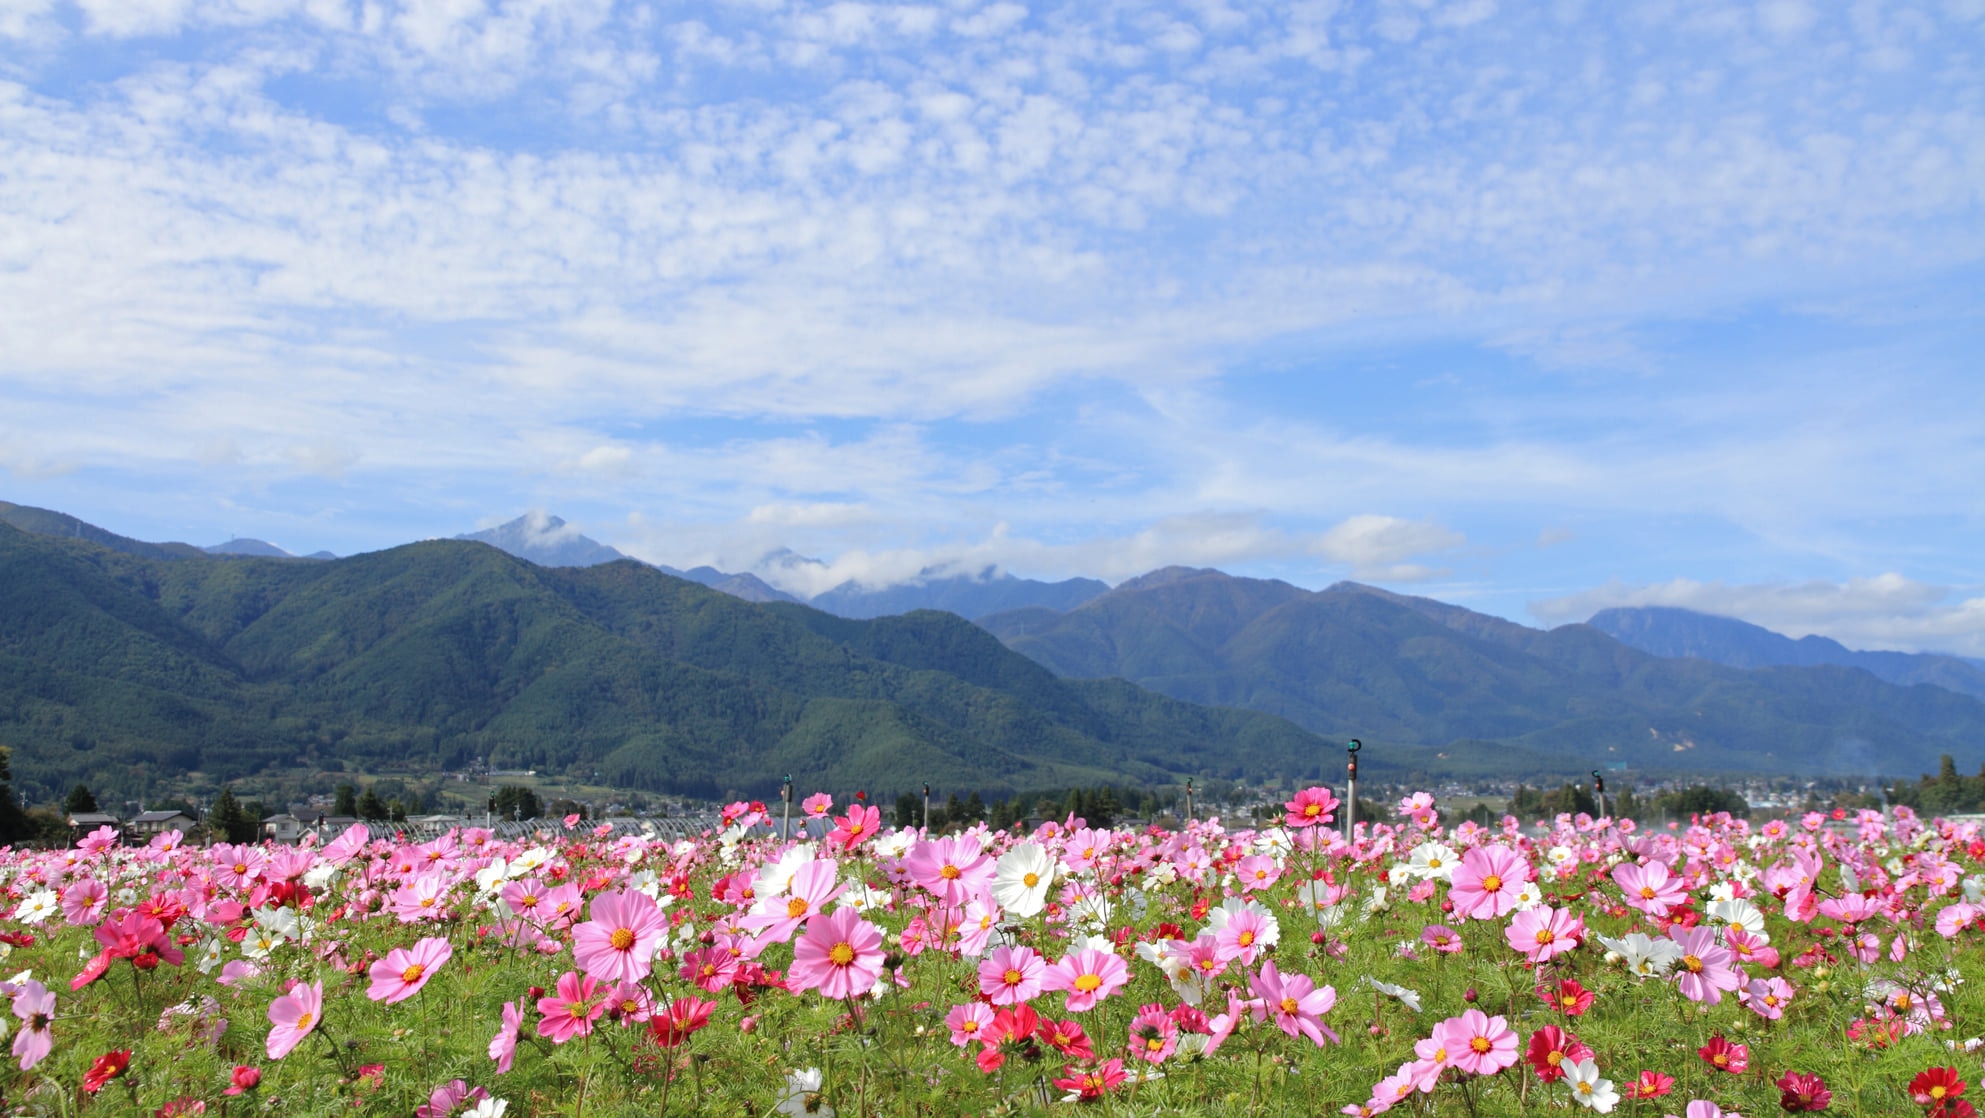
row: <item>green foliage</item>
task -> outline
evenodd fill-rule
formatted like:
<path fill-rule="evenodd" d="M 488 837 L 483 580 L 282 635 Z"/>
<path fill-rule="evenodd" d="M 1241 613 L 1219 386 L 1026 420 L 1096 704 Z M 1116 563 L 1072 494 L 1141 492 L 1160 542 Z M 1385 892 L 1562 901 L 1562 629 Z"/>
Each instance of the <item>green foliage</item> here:
<path fill-rule="evenodd" d="M 1694 785 L 1659 793 L 1651 802 L 1653 814 L 1666 818 L 1682 819 L 1726 811 L 1736 818 L 1748 818 L 1750 811 L 1749 803 L 1734 790 L 1703 785 Z"/>
<path fill-rule="evenodd" d="M 1916 784 L 1901 782 L 1887 789 L 1890 801 L 1908 805 L 1926 814 L 1951 814 L 1985 811 L 1985 765 L 1973 778 L 1958 775 L 1954 758 L 1949 753 L 1939 757 L 1939 771 L 1934 777 L 1925 773 Z"/>
<path fill-rule="evenodd" d="M 99 812 L 98 801 L 86 784 L 77 783 L 64 802 L 64 811 L 70 814 Z"/>
<path fill-rule="evenodd" d="M 336 788 L 332 813 L 335 816 L 354 817 L 358 815 L 357 787 L 349 783 L 341 783 Z"/>
<path fill-rule="evenodd" d="M 217 796 L 207 816 L 209 831 L 218 839 L 233 843 L 254 842 L 260 835 L 260 819 L 246 811 L 229 788 L 223 787 Z"/>
<path fill-rule="evenodd" d="M 359 818 L 370 821 L 389 819 L 390 811 L 386 803 L 373 788 L 368 787 L 357 800 L 357 814 Z"/>

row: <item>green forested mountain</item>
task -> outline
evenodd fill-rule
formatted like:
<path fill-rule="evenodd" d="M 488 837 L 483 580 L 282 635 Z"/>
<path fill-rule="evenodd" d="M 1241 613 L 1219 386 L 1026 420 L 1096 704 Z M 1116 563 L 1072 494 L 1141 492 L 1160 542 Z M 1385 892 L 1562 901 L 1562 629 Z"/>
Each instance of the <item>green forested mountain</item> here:
<path fill-rule="evenodd" d="M 863 788 L 882 796 L 926 782 L 988 793 L 1211 774 L 1319 773 L 1325 743 L 1285 721 L 1253 712 L 1207 710 L 1121 683 L 1064 682 L 954 615 L 924 612 L 873 621 L 848 621 L 794 605 L 757 606 L 631 561 L 562 570 L 538 567 L 476 542 L 432 541 L 334 561 L 235 558 L 102 547 L 86 533 L 34 534 L 0 523 L 0 743 L 12 746 L 18 781 L 63 790 L 79 779 L 101 789 L 138 789 L 196 770 L 218 778 L 291 767 L 334 768 L 345 759 L 374 770 L 456 768 L 479 756 L 500 768 L 528 767 L 685 794 L 766 793 L 788 772 L 804 787 Z"/>
<path fill-rule="evenodd" d="M 1442 603 L 1345 583 L 1314 593 L 1281 583 L 1178 568 L 1147 574 L 1066 613 L 1025 609 L 980 620 L 1011 647 L 1068 678 L 1122 678 L 1189 702 L 1237 706 L 1272 713 L 1323 734 L 1438 747 L 1451 767 L 1479 770 L 1480 760 L 1514 748 L 1573 767 L 1622 763 L 1650 771 L 1864 772 L 1914 773 L 1948 751 L 1969 766 L 1985 759 L 1985 703 L 1935 686 L 1896 686 L 1858 669 L 1836 666 L 1734 668 L 1699 660 L 1665 659 L 1640 652 L 1585 624 L 1540 631 Z"/>

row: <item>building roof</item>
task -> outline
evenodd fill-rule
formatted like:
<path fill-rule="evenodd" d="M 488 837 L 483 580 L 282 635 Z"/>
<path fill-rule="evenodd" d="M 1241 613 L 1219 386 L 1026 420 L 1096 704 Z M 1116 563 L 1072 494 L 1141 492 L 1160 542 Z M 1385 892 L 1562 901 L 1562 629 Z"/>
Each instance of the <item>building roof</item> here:
<path fill-rule="evenodd" d="M 157 810 L 142 812 L 131 821 L 138 824 L 166 822 L 176 818 L 185 818 L 190 821 L 192 817 L 182 810 L 173 809 L 169 810 Z"/>
<path fill-rule="evenodd" d="M 89 826 L 108 825 L 115 826 L 120 822 L 115 816 L 106 813 L 96 812 L 78 812 L 68 815 L 68 822 L 70 826 Z"/>

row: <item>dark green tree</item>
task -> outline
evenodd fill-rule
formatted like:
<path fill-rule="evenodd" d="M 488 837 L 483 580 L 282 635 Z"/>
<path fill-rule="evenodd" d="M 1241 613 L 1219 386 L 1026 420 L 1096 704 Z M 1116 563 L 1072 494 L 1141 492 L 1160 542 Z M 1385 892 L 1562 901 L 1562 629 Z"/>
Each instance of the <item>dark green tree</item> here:
<path fill-rule="evenodd" d="M 356 813 L 359 818 L 370 821 L 386 820 L 389 816 L 389 809 L 387 805 L 373 789 L 368 787 L 358 799 L 356 805 Z"/>
<path fill-rule="evenodd" d="M 336 816 L 355 817 L 359 814 L 356 788 L 351 783 L 340 783 L 335 790 L 335 797 L 332 814 Z"/>
<path fill-rule="evenodd" d="M 518 785 L 501 785 L 491 799 L 490 810 L 498 819 L 525 820 L 537 818 L 542 814 L 542 805 L 536 793 L 529 787 Z"/>
<path fill-rule="evenodd" d="M 897 797 L 892 814 L 892 822 L 897 829 L 906 830 L 917 825 L 921 806 L 920 801 L 914 793 L 904 792 Z"/>
<path fill-rule="evenodd" d="M 229 788 L 223 787 L 214 802 L 207 818 L 210 831 L 216 838 L 232 843 L 243 843 L 256 841 L 260 828 L 260 821 L 251 816 L 236 799 Z"/>
<path fill-rule="evenodd" d="M 4 746 L 0 746 L 0 842 L 17 842 L 35 836 L 37 827 L 22 807 L 11 785 L 11 750 Z"/>
<path fill-rule="evenodd" d="M 78 783 L 70 792 L 64 804 L 64 811 L 68 814 L 99 812 L 98 801 L 85 783 Z"/>

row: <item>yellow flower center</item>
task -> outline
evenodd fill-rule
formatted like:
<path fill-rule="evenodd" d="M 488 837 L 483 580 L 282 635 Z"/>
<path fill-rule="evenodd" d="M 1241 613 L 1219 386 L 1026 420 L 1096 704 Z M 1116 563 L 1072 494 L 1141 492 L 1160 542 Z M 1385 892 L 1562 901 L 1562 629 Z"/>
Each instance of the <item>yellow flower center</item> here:
<path fill-rule="evenodd" d="M 1292 997 L 1285 996 L 1279 1003 L 1281 1011 L 1286 1014 L 1293 1014 L 1297 1012 L 1299 1007 L 1298 1001 Z"/>
<path fill-rule="evenodd" d="M 1563 1061 L 1566 1055 L 1561 1051 L 1554 1051 L 1547 1054 L 1546 1061 L 1551 1067 L 1558 1067 Z"/>
<path fill-rule="evenodd" d="M 314 1019 L 314 1015 L 308 1012 L 304 1012 L 299 1015 L 295 1027 L 300 1031 L 308 1029 Z"/>
<path fill-rule="evenodd" d="M 789 918 L 799 918 L 805 916 L 809 906 L 806 900 L 795 897 L 788 900 L 787 909 Z"/>
<path fill-rule="evenodd" d="M 1470 1050 L 1478 1054 L 1488 1053 L 1493 1047 L 1488 1038 L 1481 1036 L 1476 1036 L 1469 1041 Z"/>
<path fill-rule="evenodd" d="M 616 928 L 609 937 L 609 944 L 616 951 L 628 951 L 634 946 L 637 937 L 631 929 L 623 928 Z"/>
<path fill-rule="evenodd" d="M 1015 968 L 1008 968 L 1003 972 L 1002 980 L 1005 985 L 1012 986 L 1017 985 L 1023 980 L 1023 975 L 1021 971 Z"/>
<path fill-rule="evenodd" d="M 845 941 L 834 945 L 830 950 L 828 954 L 829 961 L 835 966 L 848 966 L 854 961 L 856 954 L 851 945 Z"/>
<path fill-rule="evenodd" d="M 1237 938 L 1237 943 L 1243 947 L 1250 947 L 1255 941 L 1256 937 L 1254 931 L 1248 930 L 1240 933 Z"/>
<path fill-rule="evenodd" d="M 1536 932 L 1535 939 L 1538 944 L 1547 944 L 1553 942 L 1555 938 L 1554 933 L 1547 928 L 1545 929 L 1540 929 Z"/>
<path fill-rule="evenodd" d="M 1321 808 L 1319 804 L 1315 803 L 1310 803 L 1304 807 L 1304 815 L 1307 817 L 1315 817 L 1321 813 Z"/>
<path fill-rule="evenodd" d="M 1643 899 L 1651 900 L 1655 898 L 1656 892 L 1649 886 L 1643 885 L 1639 891 Z"/>
<path fill-rule="evenodd" d="M 1100 988 L 1103 981 L 1100 976 L 1093 974 L 1084 974 L 1077 977 L 1073 984 L 1076 989 L 1083 993 L 1091 993 Z"/>
<path fill-rule="evenodd" d="M 1704 968 L 1703 962 L 1698 956 L 1691 954 L 1685 954 L 1682 959 L 1683 966 L 1693 973 L 1701 973 Z"/>
<path fill-rule="evenodd" d="M 1486 875 L 1482 880 L 1481 887 L 1484 892 L 1496 892 L 1500 890 L 1502 886 L 1502 880 L 1500 876 L 1495 874 Z"/>
<path fill-rule="evenodd" d="M 1038 874 L 1030 871 L 1023 875 L 1022 880 L 1023 884 L 1028 888 L 1032 888 L 1038 885 L 1040 879 Z"/>
<path fill-rule="evenodd" d="M 1942 1085 L 1931 1086 L 1928 1092 L 1933 1099 L 1941 1100 L 1946 1096 L 1947 1088 Z"/>
<path fill-rule="evenodd" d="M 940 876 L 946 880 L 955 880 L 959 878 L 961 872 L 957 866 L 950 864 L 945 864 L 940 871 Z"/>
<path fill-rule="evenodd" d="M 419 981 L 425 972 L 424 964 L 414 963 L 405 968 L 401 975 L 403 982 L 410 984 Z"/>

